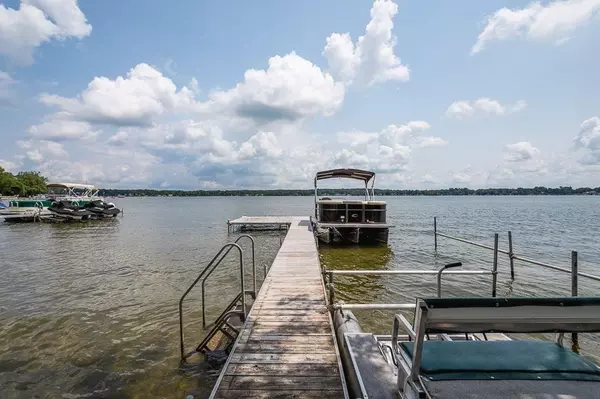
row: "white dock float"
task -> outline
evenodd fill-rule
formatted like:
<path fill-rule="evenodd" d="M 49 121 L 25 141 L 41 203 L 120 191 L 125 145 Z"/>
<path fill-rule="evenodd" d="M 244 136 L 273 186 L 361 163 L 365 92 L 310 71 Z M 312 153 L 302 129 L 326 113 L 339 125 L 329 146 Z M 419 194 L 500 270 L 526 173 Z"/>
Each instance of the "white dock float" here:
<path fill-rule="evenodd" d="M 330 315 L 326 307 L 325 287 L 323 283 L 316 244 L 309 217 L 244 217 L 227 223 L 289 225 L 289 230 L 263 284 L 239 336 L 211 394 L 211 398 L 348 398 L 341 364 Z"/>

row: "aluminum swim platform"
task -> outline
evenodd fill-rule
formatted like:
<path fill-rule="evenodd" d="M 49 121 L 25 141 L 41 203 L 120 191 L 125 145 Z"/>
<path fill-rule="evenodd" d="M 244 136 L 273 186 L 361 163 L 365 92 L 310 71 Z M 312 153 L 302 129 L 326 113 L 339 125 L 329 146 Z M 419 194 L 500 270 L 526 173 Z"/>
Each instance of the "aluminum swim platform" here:
<path fill-rule="evenodd" d="M 253 224 L 258 227 L 262 225 L 288 225 L 288 232 L 261 288 L 245 323 L 234 345 L 211 394 L 211 398 L 348 398 L 345 381 L 330 314 L 327 309 L 324 283 L 322 278 L 316 243 L 309 217 L 245 217 L 228 222 L 228 226 L 233 225 Z"/>

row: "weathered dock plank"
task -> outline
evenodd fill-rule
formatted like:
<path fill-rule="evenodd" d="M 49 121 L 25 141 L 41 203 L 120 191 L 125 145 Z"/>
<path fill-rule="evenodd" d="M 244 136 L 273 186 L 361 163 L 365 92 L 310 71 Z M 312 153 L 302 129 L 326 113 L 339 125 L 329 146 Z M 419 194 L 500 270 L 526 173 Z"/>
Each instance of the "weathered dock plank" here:
<path fill-rule="evenodd" d="M 211 398 L 348 398 L 330 317 L 327 311 L 325 295 L 316 245 L 308 217 L 244 217 L 227 222 L 231 224 L 287 224 L 289 228 L 284 241 L 251 310 L 229 358 L 212 393 Z"/>

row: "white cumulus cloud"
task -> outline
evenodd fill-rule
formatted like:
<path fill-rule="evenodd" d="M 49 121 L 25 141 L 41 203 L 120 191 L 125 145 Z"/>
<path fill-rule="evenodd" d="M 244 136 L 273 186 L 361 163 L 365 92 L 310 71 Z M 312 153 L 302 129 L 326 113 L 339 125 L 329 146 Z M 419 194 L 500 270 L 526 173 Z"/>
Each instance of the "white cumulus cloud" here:
<path fill-rule="evenodd" d="M 516 143 L 507 145 L 504 149 L 504 157 L 506 161 L 513 162 L 519 162 L 528 161 L 534 159 L 541 152 L 529 142 L 518 142 Z"/>
<path fill-rule="evenodd" d="M 398 11 L 398 6 L 390 0 L 376 0 L 371 9 L 371 19 L 366 28 L 365 34 L 359 37 L 355 44 L 349 33 L 333 33 L 326 40 L 326 45 L 323 52 L 333 73 L 340 79 L 347 82 L 355 82 L 361 84 L 372 84 L 391 80 L 402 81 L 408 81 L 410 76 L 409 68 L 401 63 L 400 59 L 395 53 L 396 40 L 392 33 L 394 24 L 393 19 Z"/>
<path fill-rule="evenodd" d="M 96 77 L 88 84 L 87 88 L 74 98 L 67 98 L 51 94 L 44 94 L 40 96 L 40 102 L 50 106 L 55 106 L 73 119 L 102 124 L 111 124 L 120 126 L 129 125 L 135 126 L 146 125 L 151 125 L 157 117 L 167 112 L 177 110 L 189 110 L 193 107 L 195 94 L 191 89 L 184 87 L 178 90 L 176 86 L 172 81 L 150 65 L 142 63 L 130 69 L 126 76 L 113 79 L 105 77 Z"/>
<path fill-rule="evenodd" d="M 405 170 L 410 163 L 413 150 L 419 148 L 446 145 L 446 141 L 441 138 L 421 135 L 432 127 L 426 121 L 412 121 L 402 125 L 390 125 L 378 132 L 368 133 L 364 132 L 338 133 L 336 147 L 343 148 L 332 155 L 331 166 L 340 167 L 359 167 L 374 170 L 381 173 L 393 173 Z"/>
<path fill-rule="evenodd" d="M 503 105 L 498 101 L 486 97 L 482 97 L 472 101 L 466 100 L 455 101 L 451 104 L 446 111 L 446 116 L 451 118 L 460 119 L 464 119 L 478 115 L 494 115 L 499 116 L 511 113 L 519 112 L 526 108 L 527 104 L 524 100 L 519 100 L 513 105 Z"/>
<path fill-rule="evenodd" d="M 21 64 L 31 64 L 33 60 L 33 51 L 43 43 L 53 40 L 60 40 L 72 37 L 81 39 L 91 34 L 92 26 L 87 21 L 85 16 L 79 7 L 77 0 L 22 0 L 18 9 L 9 8 L 0 3 L 0 53 Z"/>
<path fill-rule="evenodd" d="M 38 139 L 52 141 L 60 141 L 77 140 L 93 138 L 99 134 L 99 130 L 94 130 L 90 124 L 86 122 L 76 121 L 58 118 L 48 118 L 48 120 L 39 124 L 31 126 L 28 131 L 31 137 Z"/>
<path fill-rule="evenodd" d="M 267 70 L 260 70 L 250 69 L 245 72 L 243 81 L 230 90 L 224 91 L 215 91 L 209 94 L 210 101 L 200 106 L 208 113 L 218 112 L 223 113 L 232 113 L 243 118 L 248 118 L 258 122 L 266 122 L 278 120 L 293 121 L 311 116 L 322 115 L 328 116 L 336 112 L 342 105 L 345 94 L 345 89 L 342 83 L 336 82 L 330 74 L 324 72 L 316 65 L 293 52 L 284 56 L 270 57 Z"/>
<path fill-rule="evenodd" d="M 492 41 L 504 40 L 517 37 L 523 37 L 530 40 L 549 40 L 560 44 L 567 40 L 569 35 L 578 28 L 588 23 L 593 19 L 598 17 L 600 9 L 600 0 L 558 0 L 544 4 L 537 2 L 530 3 L 527 7 L 519 9 L 502 8 L 487 18 L 486 24 L 483 30 L 479 35 L 475 44 L 472 48 L 471 54 L 475 54 L 485 49 L 487 44 Z"/>
<path fill-rule="evenodd" d="M 587 152 L 586 156 L 582 159 L 582 163 L 587 164 L 600 165 L 600 117 L 594 117 L 584 121 L 581 125 L 579 133 L 574 140 L 576 148 L 584 148 Z"/>

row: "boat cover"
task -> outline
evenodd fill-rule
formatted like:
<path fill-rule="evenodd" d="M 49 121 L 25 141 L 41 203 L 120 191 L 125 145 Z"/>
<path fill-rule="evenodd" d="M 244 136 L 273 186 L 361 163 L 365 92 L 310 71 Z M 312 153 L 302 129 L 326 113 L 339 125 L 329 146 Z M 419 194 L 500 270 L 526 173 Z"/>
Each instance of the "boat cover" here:
<path fill-rule="evenodd" d="M 360 180 L 367 182 L 375 176 L 374 172 L 363 170 L 357 169 L 344 168 L 340 169 L 335 169 L 318 172 L 315 177 L 315 180 L 320 180 L 332 178 L 348 178 Z"/>

